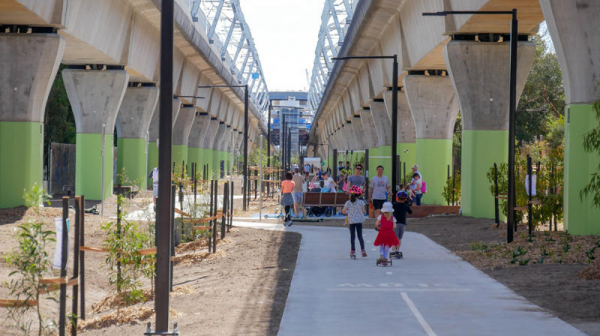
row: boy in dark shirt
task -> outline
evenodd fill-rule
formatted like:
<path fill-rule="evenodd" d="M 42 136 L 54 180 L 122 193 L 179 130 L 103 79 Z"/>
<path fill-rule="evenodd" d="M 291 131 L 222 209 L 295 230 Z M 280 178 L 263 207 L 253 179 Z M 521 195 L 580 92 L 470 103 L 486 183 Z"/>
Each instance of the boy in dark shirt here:
<path fill-rule="evenodd" d="M 396 232 L 400 242 L 398 246 L 393 247 L 393 249 L 390 253 L 390 258 L 394 256 L 399 259 L 403 257 L 402 252 L 399 251 L 401 244 L 407 221 L 406 218 L 407 214 L 412 214 L 410 207 L 407 202 L 408 198 L 408 194 L 402 190 L 396 194 L 396 200 L 393 204 L 394 213 L 393 214 L 397 222 L 397 227 Z"/>

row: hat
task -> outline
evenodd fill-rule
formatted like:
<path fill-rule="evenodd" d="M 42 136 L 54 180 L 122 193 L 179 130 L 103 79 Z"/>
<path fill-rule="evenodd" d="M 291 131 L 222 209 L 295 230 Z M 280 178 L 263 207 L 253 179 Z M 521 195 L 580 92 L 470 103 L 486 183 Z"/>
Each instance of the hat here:
<path fill-rule="evenodd" d="M 381 212 L 386 212 L 393 213 L 394 211 L 392 204 L 392 203 L 389 202 L 385 202 L 382 207 Z"/>

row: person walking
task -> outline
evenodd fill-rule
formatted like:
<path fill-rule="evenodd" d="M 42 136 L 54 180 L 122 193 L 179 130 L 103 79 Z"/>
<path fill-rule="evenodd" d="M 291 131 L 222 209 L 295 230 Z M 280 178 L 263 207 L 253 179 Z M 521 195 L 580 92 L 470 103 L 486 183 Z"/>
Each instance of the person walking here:
<path fill-rule="evenodd" d="M 403 257 L 403 255 L 400 249 L 402 242 L 404 232 L 406 227 L 407 221 L 407 213 L 412 215 L 412 211 L 408 202 L 408 195 L 405 191 L 401 190 L 396 194 L 396 200 L 393 204 L 394 213 L 393 214 L 396 221 L 397 228 L 396 233 L 399 240 L 399 244 L 393 247 L 390 253 L 390 257 L 395 256 L 399 259 Z"/>
<path fill-rule="evenodd" d="M 305 212 L 302 206 L 303 202 L 303 187 L 305 183 L 305 177 L 300 173 L 299 168 L 295 168 L 295 173 L 292 180 L 294 183 L 294 187 L 292 191 L 292 194 L 294 202 L 294 211 L 296 218 L 300 218 L 298 209 L 302 209 L 302 217 L 305 217 Z"/>
<path fill-rule="evenodd" d="M 388 200 L 388 196 L 391 192 L 391 186 L 387 177 L 383 175 L 384 169 L 380 164 L 377 168 L 377 175 L 372 178 L 369 185 L 369 202 L 372 203 L 374 211 L 374 216 L 376 219 L 380 215 L 383 204 Z"/>
<path fill-rule="evenodd" d="M 281 204 L 284 208 L 285 212 L 284 226 L 288 225 L 289 226 L 293 225 L 291 218 L 290 212 L 290 208 L 294 205 L 294 200 L 292 194 L 295 185 L 291 178 L 293 178 L 292 174 L 288 172 L 285 176 L 285 180 L 281 182 L 281 191 L 282 195 L 281 200 Z"/>
<path fill-rule="evenodd" d="M 362 165 L 360 164 L 356 164 L 354 174 L 347 177 L 347 190 L 350 190 L 353 186 L 357 186 L 363 190 L 363 192 L 366 185 L 366 181 L 365 177 L 361 175 L 362 169 Z"/>
<path fill-rule="evenodd" d="M 394 231 L 397 227 L 396 220 L 393 215 L 394 210 L 391 202 L 385 202 L 381 209 L 381 213 L 378 217 L 375 225 L 379 232 L 374 242 L 374 246 L 380 246 L 380 256 L 377 260 L 376 265 L 382 264 L 382 265 L 387 267 L 389 250 L 393 246 L 397 246 L 399 243 L 398 237 Z"/>
<path fill-rule="evenodd" d="M 153 179 L 153 200 L 155 206 L 156 204 L 156 199 L 158 196 L 158 190 L 159 176 L 159 172 L 157 167 L 154 167 L 150 173 L 148 177 L 149 179 Z"/>
<path fill-rule="evenodd" d="M 417 172 L 415 172 L 412 177 L 411 181 L 410 186 L 411 191 L 414 193 L 415 197 L 416 204 L 417 206 L 421 206 L 421 200 L 423 195 L 421 190 L 422 184 L 422 180 L 420 174 Z"/>
<path fill-rule="evenodd" d="M 352 259 L 356 259 L 355 250 L 355 239 L 357 235 L 360 244 L 362 257 L 367 257 L 367 254 L 365 250 L 364 241 L 362 234 L 362 225 L 364 220 L 365 210 L 365 204 L 363 200 L 358 199 L 362 194 L 362 190 L 357 186 L 353 186 L 350 191 L 350 199 L 345 204 L 342 213 L 347 216 L 346 222 L 349 227 L 351 237 L 351 247 L 350 256 Z"/>

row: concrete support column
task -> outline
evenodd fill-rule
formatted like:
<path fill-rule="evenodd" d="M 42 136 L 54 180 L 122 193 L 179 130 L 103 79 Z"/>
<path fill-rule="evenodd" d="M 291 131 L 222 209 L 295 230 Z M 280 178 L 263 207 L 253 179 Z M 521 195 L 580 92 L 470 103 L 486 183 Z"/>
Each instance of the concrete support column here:
<path fill-rule="evenodd" d="M 233 131 L 230 125 L 227 125 L 222 145 L 223 159 L 225 163 L 225 167 L 224 171 L 226 176 L 230 174 L 230 147 L 232 144 L 232 133 Z"/>
<path fill-rule="evenodd" d="M 208 171 L 209 179 L 213 179 L 213 171 L 216 171 L 214 166 L 213 159 L 214 154 L 213 147 L 219 126 L 219 122 L 217 118 L 211 117 L 209 124 L 208 131 L 206 136 L 204 140 L 203 148 L 205 149 L 204 154 L 205 159 L 205 163 L 208 164 Z"/>
<path fill-rule="evenodd" d="M 398 111 L 397 134 L 398 138 L 397 147 L 397 152 L 400 156 L 400 160 L 402 163 L 402 167 L 406 162 L 407 172 L 416 162 L 416 132 L 414 122 L 406 96 L 405 91 L 398 91 Z M 384 99 L 388 113 L 388 115 L 392 116 L 392 98 L 393 92 L 389 90 L 384 93 Z"/>
<path fill-rule="evenodd" d="M 143 87 L 128 87 L 123 98 L 117 117 L 117 174 L 122 174 L 126 176 L 124 185 L 136 184 L 144 191 L 147 186 L 147 144 L 148 130 L 156 105 L 158 99 L 159 89 L 155 86 L 145 86 Z"/>
<path fill-rule="evenodd" d="M 353 136 L 357 139 L 358 147 L 353 149 L 355 150 L 363 150 L 368 147 L 366 147 L 365 132 L 364 130 L 362 121 L 360 116 L 354 116 L 353 121 L 352 119 Z"/>
<path fill-rule="evenodd" d="M 600 99 L 600 45 L 597 40 L 600 29 L 600 2 L 593 0 L 563 1 L 549 0 L 540 0 L 540 4 L 552 38 L 562 71 L 566 97 L 565 126 L 565 159 L 564 182 L 564 224 L 569 233 L 577 235 L 600 235 L 600 210 L 592 205 L 592 196 L 580 198 L 579 193 L 590 181 L 591 175 L 597 171 L 600 161 L 597 155 L 585 152 L 583 148 L 583 136 L 599 124 L 592 104 Z"/>
<path fill-rule="evenodd" d="M 447 178 L 447 167 L 452 168 L 452 141 L 455 122 L 458 112 L 458 104 L 450 78 L 446 76 L 407 75 L 404 79 L 404 87 L 416 128 L 416 160 L 424 181 L 427 185 L 428 192 L 423 197 L 423 201 L 429 204 L 446 204 L 442 194 Z"/>
<path fill-rule="evenodd" d="M 64 52 L 65 40 L 57 34 L 0 34 L 0 161 L 0 209 L 24 205 L 23 190 L 31 190 L 34 183 L 43 188 L 43 161 L 44 117 L 46 102 Z"/>
<path fill-rule="evenodd" d="M 378 164 L 378 159 L 372 156 L 378 156 L 377 146 L 378 148 L 378 137 L 376 131 L 373 117 L 370 108 L 363 108 L 360 113 L 361 118 L 360 119 L 363 125 L 365 143 L 366 145 L 365 149 L 369 149 L 369 154 L 368 163 L 370 171 L 374 172 L 376 167 Z"/>
<path fill-rule="evenodd" d="M 342 135 L 348 143 L 348 148 L 347 146 L 346 150 L 350 150 L 357 149 L 360 145 L 360 144 L 356 136 L 355 137 L 354 129 L 352 125 L 352 121 L 350 120 L 345 122 Z"/>
<path fill-rule="evenodd" d="M 116 117 L 127 87 L 129 76 L 126 70 L 98 70 L 64 69 L 62 74 L 66 90 L 74 115 L 77 129 L 76 144 L 76 174 L 75 178 L 76 194 L 85 195 L 88 200 L 101 200 L 112 196 L 113 186 L 114 140 L 113 132 L 115 125 Z M 102 185 L 102 174 L 104 165 L 104 185 Z M 101 160 L 104 151 L 104 162 Z"/>
<path fill-rule="evenodd" d="M 204 157 L 204 150 L 202 147 L 204 143 L 204 140 L 208 132 L 208 128 L 210 124 L 210 115 L 205 112 L 199 112 L 195 118 L 189 137 L 188 144 L 188 161 L 191 163 L 196 163 L 198 172 L 201 173 L 203 172 L 203 165 L 206 164 Z"/>
<path fill-rule="evenodd" d="M 148 130 L 149 141 L 148 146 L 148 165 L 147 163 L 148 170 L 145 176 L 149 176 L 150 172 L 153 168 L 158 167 L 158 145 L 159 127 L 160 105 L 159 101 L 158 101 L 155 108 Z M 178 98 L 174 98 L 172 102 L 173 103 L 172 112 L 172 120 L 173 126 L 177 119 L 178 114 L 181 107 L 181 103 Z M 146 184 L 150 185 L 154 182 L 150 179 L 148 179 Z"/>
<path fill-rule="evenodd" d="M 373 160 L 370 164 L 371 169 L 375 168 L 379 165 L 384 166 L 384 175 L 391 179 L 391 165 L 392 161 L 391 148 L 391 122 L 383 99 L 375 99 L 371 104 L 371 116 L 372 116 L 375 128 L 375 129 L 371 131 L 376 133 L 378 138 L 378 147 L 374 150 L 370 151 L 370 156 Z"/>
<path fill-rule="evenodd" d="M 196 108 L 192 105 L 183 105 L 180 109 L 175 123 L 173 127 L 173 131 L 172 136 L 173 136 L 172 149 L 172 162 L 178 167 L 184 163 L 188 165 L 188 142 L 190 133 L 193 126 L 196 113 Z M 176 171 L 180 172 L 181 168 Z"/>
<path fill-rule="evenodd" d="M 213 170 L 217 175 L 218 180 L 220 177 L 220 167 L 221 167 L 220 163 L 223 159 L 222 144 L 225 138 L 225 134 L 227 126 L 224 122 L 219 122 L 218 130 L 213 143 L 213 166 L 215 170 Z"/>
<path fill-rule="evenodd" d="M 494 198 L 490 192 L 490 184 L 487 178 L 487 174 L 494 164 L 506 163 L 508 158 L 509 83 L 510 67 L 510 42 L 496 43 L 486 43 L 471 41 L 450 41 L 445 47 L 445 56 L 450 76 L 460 103 L 463 129 L 462 143 L 461 204 L 464 215 L 482 218 L 495 218 Z M 518 47 L 517 92 L 517 101 L 522 92 L 534 58 L 535 46 L 534 42 L 520 42 Z"/>

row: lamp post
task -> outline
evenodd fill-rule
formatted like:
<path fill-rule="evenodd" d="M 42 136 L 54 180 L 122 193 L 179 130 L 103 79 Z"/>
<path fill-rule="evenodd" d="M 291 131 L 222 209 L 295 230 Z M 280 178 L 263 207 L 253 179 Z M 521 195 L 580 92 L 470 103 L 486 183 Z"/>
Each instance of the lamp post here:
<path fill-rule="evenodd" d="M 331 58 L 335 61 L 339 60 L 360 59 L 392 59 L 393 61 L 392 95 L 392 126 L 392 134 L 391 155 L 390 157 L 392 161 L 392 192 L 394 196 L 397 191 L 397 170 L 398 170 L 396 158 L 397 146 L 397 126 L 398 104 L 398 62 L 396 54 L 392 56 L 348 56 Z"/>
<path fill-rule="evenodd" d="M 517 76 L 517 61 L 518 39 L 518 31 L 517 8 L 510 11 L 444 11 L 432 13 L 423 13 L 423 16 L 436 16 L 459 15 L 467 14 L 470 15 L 511 15 L 510 48 L 510 57 L 509 112 L 508 167 L 508 180 L 507 201 L 508 205 L 507 224 L 507 243 L 513 242 L 513 233 L 516 226 L 516 218 L 514 209 L 516 205 L 515 182 L 515 142 L 516 120 L 517 94 L 516 84 Z"/>
<path fill-rule="evenodd" d="M 174 0 L 163 0 L 161 4 L 161 26 L 160 30 L 161 48 L 160 79 L 161 77 L 160 94 L 159 137 L 159 190 L 159 197 L 157 203 L 156 228 L 157 246 L 157 254 L 155 288 L 155 303 L 156 323 L 155 327 L 157 332 L 167 332 L 169 319 L 170 261 L 171 238 L 170 233 L 171 220 L 170 216 L 171 204 L 171 196 L 172 120 L 173 74 L 174 26 Z"/>
<path fill-rule="evenodd" d="M 218 85 L 202 86 L 198 86 L 198 88 L 244 88 L 245 92 L 244 99 L 244 144 L 243 143 L 244 151 L 244 159 L 243 174 L 244 178 L 243 197 L 243 211 L 247 211 L 247 204 L 248 202 L 246 194 L 250 183 L 248 177 L 248 84 L 244 85 Z"/>

